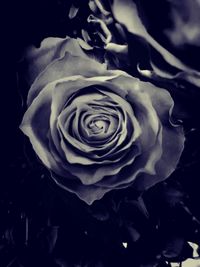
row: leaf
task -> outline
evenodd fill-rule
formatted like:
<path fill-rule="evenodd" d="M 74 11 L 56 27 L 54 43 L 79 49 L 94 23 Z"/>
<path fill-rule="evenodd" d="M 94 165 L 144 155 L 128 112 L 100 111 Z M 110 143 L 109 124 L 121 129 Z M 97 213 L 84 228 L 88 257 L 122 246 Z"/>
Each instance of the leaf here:
<path fill-rule="evenodd" d="M 183 237 L 177 237 L 173 236 L 175 237 L 171 237 L 166 244 L 165 248 L 163 249 L 162 254 L 167 260 L 174 261 L 181 261 L 193 256 L 193 250 L 191 246 L 186 242 L 185 241 Z"/>
<path fill-rule="evenodd" d="M 136 242 L 140 237 L 140 233 L 131 225 L 129 226 L 126 227 L 126 228 L 130 237 L 130 238 L 132 242 Z"/>
<path fill-rule="evenodd" d="M 137 214 L 139 213 L 141 217 L 148 218 L 149 216 L 147 209 L 142 197 L 140 197 L 136 200 L 125 200 L 123 203 L 122 201 L 120 205 L 121 210 L 125 212 L 129 210 L 129 214 L 128 212 L 127 214 L 128 218 L 130 214 L 130 217 L 132 212 L 134 217 L 134 213 Z"/>
<path fill-rule="evenodd" d="M 104 221 L 108 220 L 110 216 L 109 213 L 108 208 L 104 205 L 102 204 L 104 203 L 95 202 L 92 206 L 88 208 L 89 213 L 96 219 L 100 221 Z"/>
<path fill-rule="evenodd" d="M 185 193 L 181 187 L 177 182 L 173 180 L 174 181 L 170 181 L 162 183 L 160 183 L 155 189 L 152 189 L 152 197 L 155 198 L 156 202 L 160 201 L 161 202 L 171 208 L 178 206 L 176 205 L 180 205 L 180 203 L 184 201 L 185 195 Z"/>
<path fill-rule="evenodd" d="M 149 262 L 147 263 L 141 264 L 140 267 L 159 267 L 157 266 L 161 267 L 159 265 L 159 263 L 155 262 Z M 163 265 L 163 267 L 164 267 L 164 266 Z M 166 266 L 165 265 L 165 267 L 166 267 Z"/>
<path fill-rule="evenodd" d="M 174 188 L 168 188 L 168 190 L 164 192 L 164 196 L 165 200 L 170 206 L 174 206 L 179 203 L 181 203 L 179 202 L 183 199 L 184 193 Z"/>
<path fill-rule="evenodd" d="M 79 8 L 75 7 L 72 3 L 72 5 L 69 11 L 69 15 L 68 15 L 70 19 L 71 19 L 75 18 L 78 12 Z"/>
<path fill-rule="evenodd" d="M 58 229 L 60 229 L 56 226 L 49 226 L 41 230 L 38 236 L 39 245 L 39 249 L 44 253 L 51 254 L 55 246 L 58 236 Z"/>
<path fill-rule="evenodd" d="M 16 257 L 12 259 L 6 266 L 6 267 L 10 267 L 13 266 L 17 259 Z"/>
<path fill-rule="evenodd" d="M 175 237 L 168 241 L 168 242 L 165 248 L 162 252 L 162 254 L 165 258 L 169 259 L 178 258 L 176 257 L 180 256 L 181 252 L 183 248 L 184 243 L 184 239 L 182 238 Z"/>

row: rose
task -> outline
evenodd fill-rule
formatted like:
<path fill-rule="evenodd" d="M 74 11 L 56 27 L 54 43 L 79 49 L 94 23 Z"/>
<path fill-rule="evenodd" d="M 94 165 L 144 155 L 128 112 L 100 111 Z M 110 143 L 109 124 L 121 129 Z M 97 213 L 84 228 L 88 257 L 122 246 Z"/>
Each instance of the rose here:
<path fill-rule="evenodd" d="M 21 129 L 29 138 L 36 153 L 44 165 L 51 171 L 53 180 L 65 190 L 75 193 L 81 199 L 90 205 L 94 201 L 102 198 L 105 193 L 115 189 L 127 188 L 132 185 L 136 190 L 143 191 L 165 179 L 175 170 L 184 146 L 184 138 L 182 127 L 171 124 L 170 119 L 174 103 L 169 93 L 165 90 L 146 82 L 142 82 L 122 71 L 116 70 L 107 70 L 106 66 L 87 56 L 81 48 L 75 39 L 46 38 L 39 48 L 30 48 L 26 56 L 29 61 L 29 79 L 32 83 L 27 100 L 28 107 L 21 124 Z"/>
<path fill-rule="evenodd" d="M 131 0 L 114 0 L 111 6 L 115 19 L 125 27 L 130 34 L 141 38 L 149 47 L 151 52 L 149 61 L 153 70 L 153 74 L 166 79 L 177 79 L 186 81 L 198 87 L 200 86 L 200 70 L 199 61 L 195 59 L 198 52 L 199 52 L 200 40 L 199 20 L 200 5 L 198 0 L 190 1 L 191 0 L 177 1 L 164 0 L 154 3 L 154 2 Z M 135 54 L 135 46 L 131 43 L 128 50 Z M 151 72 L 140 72 L 147 76 L 151 76 Z"/>

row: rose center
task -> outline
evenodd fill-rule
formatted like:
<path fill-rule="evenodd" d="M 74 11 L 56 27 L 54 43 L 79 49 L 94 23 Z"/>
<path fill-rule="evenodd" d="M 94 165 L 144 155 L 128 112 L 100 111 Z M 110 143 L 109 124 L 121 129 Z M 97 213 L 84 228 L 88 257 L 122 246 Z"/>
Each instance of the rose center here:
<path fill-rule="evenodd" d="M 107 120 L 98 118 L 96 119 L 95 119 L 91 121 L 90 122 L 88 126 L 89 128 L 92 132 L 92 133 L 96 134 L 97 133 L 106 133 L 108 130 L 109 126 L 109 122 Z"/>
<path fill-rule="evenodd" d="M 105 122 L 101 120 L 97 120 L 96 122 L 95 120 L 95 126 L 100 129 L 104 129 L 105 127 Z"/>
<path fill-rule="evenodd" d="M 111 151 L 120 146 L 124 145 L 124 149 L 126 148 L 130 138 L 135 139 L 134 128 L 134 123 L 135 124 L 133 111 L 131 106 L 119 96 L 110 91 L 93 88 L 93 91 L 75 95 L 73 99 L 70 99 L 70 103 L 66 103 L 66 107 L 60 116 L 59 121 L 60 129 L 66 139 L 71 143 L 72 139 L 75 146 L 77 146 L 80 150 L 86 146 L 92 147 L 96 147 L 98 156 L 102 153 L 106 154 L 109 150 Z"/>

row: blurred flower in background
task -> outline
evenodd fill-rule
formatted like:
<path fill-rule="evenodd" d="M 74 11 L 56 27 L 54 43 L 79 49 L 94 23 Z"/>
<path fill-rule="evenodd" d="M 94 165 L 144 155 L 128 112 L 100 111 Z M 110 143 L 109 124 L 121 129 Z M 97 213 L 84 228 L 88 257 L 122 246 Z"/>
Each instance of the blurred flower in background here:
<path fill-rule="evenodd" d="M 187 81 L 192 84 L 199 87 L 200 85 L 199 61 L 195 57 L 195 52 L 193 56 L 194 66 L 190 63 L 190 56 L 186 55 L 188 50 L 181 50 L 186 44 L 195 47 L 199 45 L 199 41 L 200 31 L 198 26 L 199 22 L 199 16 L 198 16 L 200 8 L 198 1 L 190 1 L 184 0 L 181 4 L 177 1 L 167 1 L 163 0 L 158 3 L 155 0 L 148 4 L 152 6 L 150 10 L 145 1 L 124 0 L 126 1 L 118 0 L 114 0 L 111 6 L 115 19 L 124 26 L 130 34 L 140 37 L 149 47 L 150 51 L 149 58 L 149 62 L 154 73 L 159 77 L 170 79 L 179 79 L 185 81 Z M 165 7 L 161 13 L 159 8 L 162 3 Z M 152 76 L 151 73 L 147 73 L 143 72 L 144 76 Z M 155 16 L 153 24 L 149 18 L 151 18 Z M 180 56 L 182 52 L 185 56 Z M 159 26 L 159 23 L 164 26 Z M 130 49 L 134 49 L 133 47 L 129 48 Z M 171 48 L 169 45 L 170 42 Z"/>

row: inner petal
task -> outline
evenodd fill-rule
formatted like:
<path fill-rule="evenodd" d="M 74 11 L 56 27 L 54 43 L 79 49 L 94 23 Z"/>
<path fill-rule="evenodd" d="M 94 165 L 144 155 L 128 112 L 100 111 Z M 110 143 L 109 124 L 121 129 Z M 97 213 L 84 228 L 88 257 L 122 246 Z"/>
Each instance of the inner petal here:
<path fill-rule="evenodd" d="M 95 126 L 99 129 L 102 129 L 104 131 L 102 132 L 107 132 L 109 124 L 109 122 L 105 120 L 101 119 L 98 119 L 94 121 Z"/>
<path fill-rule="evenodd" d="M 130 104 L 119 96 L 107 90 L 94 88 L 92 92 L 84 90 L 73 96 L 63 110 L 58 119 L 58 125 L 61 136 L 63 149 L 67 152 L 67 147 L 69 146 L 74 149 L 73 158 L 74 163 L 81 163 L 80 157 L 82 156 L 95 161 L 100 162 L 106 160 L 112 161 L 120 157 L 125 153 L 125 155 L 140 134 L 140 128 L 135 118 L 133 110 Z M 66 142 L 66 150 L 64 147 Z"/>
<path fill-rule="evenodd" d="M 100 115 L 97 115 L 99 116 L 92 116 L 87 119 L 88 120 L 89 118 L 89 122 L 87 126 L 90 134 L 97 134 L 95 133 L 105 134 L 107 133 L 110 123 L 110 119 L 111 118 Z"/>

